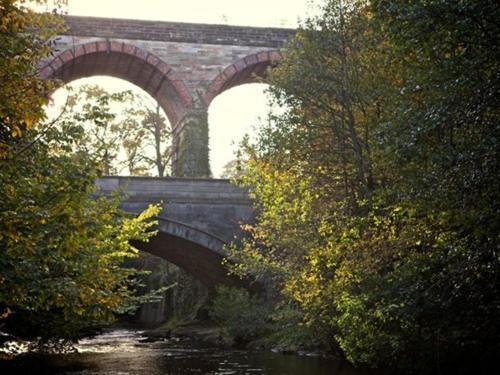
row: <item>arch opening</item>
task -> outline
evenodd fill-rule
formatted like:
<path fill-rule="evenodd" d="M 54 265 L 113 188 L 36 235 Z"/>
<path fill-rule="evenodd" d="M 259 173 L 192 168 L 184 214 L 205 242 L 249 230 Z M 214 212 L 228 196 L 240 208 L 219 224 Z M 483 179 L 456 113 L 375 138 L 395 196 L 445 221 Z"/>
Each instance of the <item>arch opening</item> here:
<path fill-rule="evenodd" d="M 259 78 L 265 78 L 267 69 L 279 63 L 285 57 L 280 51 L 264 51 L 247 56 L 226 67 L 210 84 L 203 96 L 203 100 L 207 108 L 215 97 L 227 90 L 240 85 L 250 83 L 255 83 L 259 82 Z"/>
<path fill-rule="evenodd" d="M 184 113 L 186 108 L 192 105 L 192 99 L 185 85 L 177 76 L 170 66 L 153 54 L 135 46 L 121 42 L 99 41 L 74 46 L 62 52 L 51 60 L 45 63 L 41 69 L 40 76 L 47 78 L 56 78 L 68 83 L 76 79 L 102 75 L 116 77 L 131 82 L 145 91 L 153 97 L 163 109 L 172 124 L 176 124 Z"/>
<path fill-rule="evenodd" d="M 208 111 L 210 167 L 214 177 L 219 178 L 235 177 L 237 153 L 244 136 L 248 135 L 251 140 L 254 136 L 259 124 L 265 119 L 270 110 L 269 100 L 265 92 L 270 85 L 259 83 L 251 83 L 232 88 L 217 96 L 211 103 Z"/>
<path fill-rule="evenodd" d="M 269 100 L 265 94 L 268 85 L 263 82 L 268 70 L 280 62 L 285 57 L 280 51 L 263 51 L 243 58 L 226 67 L 209 85 L 203 97 L 204 102 L 209 111 L 208 121 L 209 125 L 209 149 L 211 169 L 214 177 L 230 177 L 237 173 L 236 154 L 243 136 L 247 134 L 251 137 L 255 132 L 255 128 L 270 111 Z"/>
<path fill-rule="evenodd" d="M 110 100 L 108 107 L 110 112 L 114 117 L 110 119 L 108 126 L 98 126 L 90 120 L 76 120 L 85 130 L 85 135 L 82 141 L 89 153 L 98 152 L 94 156 L 99 159 L 98 154 L 102 153 L 102 148 L 110 148 L 110 172 L 106 175 L 139 176 L 166 176 L 171 174 L 172 128 L 167 116 L 157 101 L 141 88 L 125 80 L 109 76 L 92 76 L 92 77 L 76 79 L 54 91 L 51 98 L 51 102 L 46 109 L 49 120 L 57 119 L 63 121 L 67 118 L 73 119 L 73 116 L 81 115 L 85 116 L 88 110 L 83 110 L 84 106 L 99 105 L 98 99 L 103 95 L 116 95 L 124 100 Z"/>

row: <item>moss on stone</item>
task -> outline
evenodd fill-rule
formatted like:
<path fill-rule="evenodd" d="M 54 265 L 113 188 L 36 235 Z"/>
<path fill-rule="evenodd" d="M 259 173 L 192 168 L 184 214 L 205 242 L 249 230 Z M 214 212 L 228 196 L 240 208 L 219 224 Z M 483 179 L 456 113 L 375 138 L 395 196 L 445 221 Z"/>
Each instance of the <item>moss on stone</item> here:
<path fill-rule="evenodd" d="M 195 109 L 189 111 L 181 121 L 180 125 L 182 130 L 179 137 L 178 148 L 178 158 L 176 164 L 176 175 L 182 177 L 211 177 L 209 162 L 208 135 L 208 114 L 206 109 Z"/>

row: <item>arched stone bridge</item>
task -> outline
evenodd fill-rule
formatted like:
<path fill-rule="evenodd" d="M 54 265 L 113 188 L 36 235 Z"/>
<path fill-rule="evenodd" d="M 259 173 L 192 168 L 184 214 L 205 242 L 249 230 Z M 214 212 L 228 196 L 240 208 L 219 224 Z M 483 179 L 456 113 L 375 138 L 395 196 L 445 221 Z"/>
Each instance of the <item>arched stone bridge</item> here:
<path fill-rule="evenodd" d="M 208 129 L 207 110 L 214 97 L 228 89 L 241 84 L 254 82 L 265 74 L 267 68 L 284 58 L 279 50 L 285 41 L 295 33 L 291 29 L 246 27 L 100 18 L 67 16 L 65 20 L 69 30 L 56 39 L 56 55 L 40 64 L 40 75 L 47 78 L 58 78 L 67 83 L 75 79 L 97 75 L 110 75 L 129 81 L 148 92 L 163 108 L 172 126 L 173 142 L 173 174 L 177 176 L 210 177 L 208 150 Z"/>
<path fill-rule="evenodd" d="M 164 110 L 172 126 L 173 154 L 173 175 L 181 177 L 209 177 L 208 132 L 207 110 L 212 100 L 226 90 L 238 85 L 254 82 L 265 75 L 267 68 L 279 62 L 283 57 L 280 47 L 296 31 L 289 29 L 228 26 L 67 16 L 65 20 L 68 28 L 67 32 L 55 39 L 56 50 L 52 57 L 40 63 L 40 76 L 47 78 L 57 78 L 67 83 L 76 79 L 98 75 L 108 75 L 124 79 L 138 86 L 150 94 Z M 251 204 L 245 192 L 223 180 L 179 178 L 134 178 L 108 177 L 97 181 L 104 194 L 120 187 L 128 197 L 122 205 L 127 212 L 138 213 L 150 203 L 162 202 L 163 209 L 159 219 L 159 234 L 146 245 L 139 245 L 142 249 L 175 263 L 197 277 L 208 286 L 231 282 L 221 264 L 224 255 L 223 245 L 241 236 L 240 224 L 253 220 Z"/>
<path fill-rule="evenodd" d="M 104 177 L 97 181 L 101 194 L 107 194 L 119 189 L 125 196 L 121 207 L 126 211 L 132 213 L 139 213 L 151 203 L 161 203 L 162 211 L 159 216 L 158 234 L 147 243 L 134 244 L 140 249 L 161 257 L 179 266 L 198 278 L 210 288 L 218 284 L 239 284 L 238 280 L 227 277 L 227 270 L 220 264 L 225 254 L 223 246 L 240 238 L 242 234 L 239 224 L 252 222 L 253 216 L 252 205 L 245 190 L 231 184 L 228 180 L 214 179 L 190 178 L 115 177 Z"/>

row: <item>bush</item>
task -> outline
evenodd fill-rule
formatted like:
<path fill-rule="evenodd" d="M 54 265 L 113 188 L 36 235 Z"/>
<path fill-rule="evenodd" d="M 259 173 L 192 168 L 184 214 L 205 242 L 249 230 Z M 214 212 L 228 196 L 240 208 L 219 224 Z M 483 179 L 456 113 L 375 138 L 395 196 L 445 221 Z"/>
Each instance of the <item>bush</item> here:
<path fill-rule="evenodd" d="M 224 329 L 225 336 L 224 341 L 229 344 L 244 345 L 264 334 L 268 327 L 268 317 L 270 313 L 270 307 L 259 297 L 255 295 L 251 295 L 247 290 L 231 287 L 221 286 L 217 288 L 217 294 L 209 311 L 210 317 Z"/>

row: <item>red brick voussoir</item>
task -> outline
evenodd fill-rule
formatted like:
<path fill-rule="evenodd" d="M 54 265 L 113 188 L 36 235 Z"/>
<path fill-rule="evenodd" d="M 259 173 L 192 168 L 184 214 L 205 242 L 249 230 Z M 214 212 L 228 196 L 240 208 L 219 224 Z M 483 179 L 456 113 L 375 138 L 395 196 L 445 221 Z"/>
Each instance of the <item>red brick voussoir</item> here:
<path fill-rule="evenodd" d="M 285 58 L 284 53 L 274 50 L 269 51 L 264 51 L 247 56 L 226 67 L 221 73 L 214 78 L 208 87 L 203 97 L 204 104 L 208 108 L 212 100 L 221 93 L 231 88 L 242 84 L 254 82 L 256 81 L 255 76 L 264 77 L 266 68 L 274 65 Z"/>
<path fill-rule="evenodd" d="M 46 79 L 61 78 L 67 83 L 75 79 L 102 74 L 120 77 L 136 84 L 147 92 L 152 76 L 156 79 L 158 83 L 166 83 L 170 88 L 173 95 L 169 100 L 177 101 L 182 107 L 187 108 L 191 106 L 193 101 L 191 96 L 183 81 L 177 75 L 173 69 L 156 55 L 136 46 L 117 41 L 103 40 L 77 45 L 65 50 L 40 66 L 39 76 Z M 147 69 L 154 72 L 146 78 L 137 80 L 132 71 L 143 71 Z M 183 113 L 172 113 L 172 107 L 168 107 L 167 115 L 171 121 L 176 121 Z M 123 62 L 120 67 L 120 61 L 128 63 L 130 68 L 125 69 Z M 62 74 L 64 69 L 71 74 Z M 105 58 L 108 54 L 114 58 Z M 155 95 L 157 91 L 150 94 Z"/>

